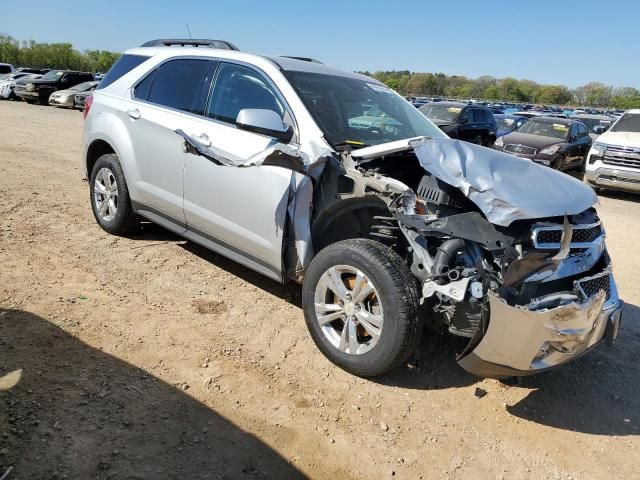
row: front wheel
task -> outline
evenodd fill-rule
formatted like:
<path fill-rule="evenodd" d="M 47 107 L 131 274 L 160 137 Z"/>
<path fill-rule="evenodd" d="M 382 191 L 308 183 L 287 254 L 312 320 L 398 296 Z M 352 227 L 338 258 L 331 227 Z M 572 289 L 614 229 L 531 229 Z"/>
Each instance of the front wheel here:
<path fill-rule="evenodd" d="M 400 256 L 388 247 L 374 241 L 362 239 L 353 239 L 335 243 L 325 248 L 313 259 L 306 273 L 303 286 L 303 308 L 307 326 L 314 341 L 323 354 L 334 364 L 355 375 L 366 377 L 382 375 L 406 361 L 415 350 L 422 331 L 422 323 L 417 316 L 418 302 L 417 282 Z"/>

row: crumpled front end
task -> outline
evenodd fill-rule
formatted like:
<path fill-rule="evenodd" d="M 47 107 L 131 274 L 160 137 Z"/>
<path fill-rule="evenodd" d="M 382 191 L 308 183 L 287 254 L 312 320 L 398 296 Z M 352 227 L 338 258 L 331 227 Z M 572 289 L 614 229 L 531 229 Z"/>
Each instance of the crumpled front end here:
<path fill-rule="evenodd" d="M 427 320 L 455 335 L 469 338 L 468 346 L 458 356 L 459 365 L 472 373 L 486 378 L 533 374 L 565 363 L 582 355 L 604 339 L 611 343 L 615 339 L 621 319 L 621 306 L 605 243 L 605 232 L 593 206 L 597 199 L 589 188 L 566 175 L 479 147 L 447 140 L 414 139 L 408 142 L 425 175 L 402 194 L 399 200 L 387 202 L 409 247 L 411 269 L 422 285 L 422 301 L 432 312 Z M 390 145 L 385 153 L 372 148 L 352 153 L 362 166 L 393 176 L 396 170 L 406 173 L 408 158 L 401 145 Z M 393 161 L 381 162 L 380 155 L 394 156 Z"/>

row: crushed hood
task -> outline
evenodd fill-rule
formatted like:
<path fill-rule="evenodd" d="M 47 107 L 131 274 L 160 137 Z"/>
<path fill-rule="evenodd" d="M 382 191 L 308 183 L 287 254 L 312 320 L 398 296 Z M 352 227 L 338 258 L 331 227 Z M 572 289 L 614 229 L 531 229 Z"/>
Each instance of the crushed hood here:
<path fill-rule="evenodd" d="M 359 163 L 378 157 L 406 150 L 413 149 L 423 168 L 439 179 L 459 189 L 477 205 L 491 223 L 502 226 L 509 226 L 513 221 L 520 220 L 578 214 L 597 203 L 597 197 L 591 188 L 580 181 L 563 173 L 505 153 L 461 141 L 442 138 L 422 138 L 403 140 L 356 150 L 350 154 Z"/>

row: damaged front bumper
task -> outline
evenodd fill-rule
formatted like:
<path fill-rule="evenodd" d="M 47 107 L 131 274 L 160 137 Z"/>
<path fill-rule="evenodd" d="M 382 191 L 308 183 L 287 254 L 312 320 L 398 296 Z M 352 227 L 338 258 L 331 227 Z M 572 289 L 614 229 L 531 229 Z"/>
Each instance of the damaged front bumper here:
<path fill-rule="evenodd" d="M 526 306 L 510 306 L 494 292 L 489 292 L 490 319 L 486 332 L 478 344 L 471 352 L 459 359 L 459 364 L 469 372 L 479 376 L 493 378 L 530 375 L 564 364 L 584 354 L 604 339 L 610 344 L 616 338 L 621 319 L 621 305 L 613 275 L 608 272 L 609 292 L 601 290 L 585 300 L 579 300 L 553 308 L 541 308 L 539 301 Z"/>

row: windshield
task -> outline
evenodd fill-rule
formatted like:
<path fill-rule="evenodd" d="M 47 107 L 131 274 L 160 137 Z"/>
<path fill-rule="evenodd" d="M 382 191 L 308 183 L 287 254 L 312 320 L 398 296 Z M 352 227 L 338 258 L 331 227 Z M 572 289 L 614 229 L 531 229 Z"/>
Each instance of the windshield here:
<path fill-rule="evenodd" d="M 42 75 L 41 80 L 56 80 L 62 76 L 64 72 L 65 71 L 59 70 L 53 70 L 46 73 L 43 77 Z"/>
<path fill-rule="evenodd" d="M 622 116 L 615 124 L 610 130 L 616 132 L 640 132 L 640 114 L 635 114 L 627 113 Z"/>
<path fill-rule="evenodd" d="M 285 71 L 285 75 L 323 132 L 327 141 L 333 145 L 351 144 L 355 146 L 372 145 L 419 136 L 438 137 L 447 137 L 440 130 L 422 115 L 409 103 L 390 89 L 373 81 L 369 82 L 363 79 L 307 72 Z"/>
<path fill-rule="evenodd" d="M 462 107 L 443 104 L 428 104 L 419 108 L 420 112 L 430 119 L 443 121 L 450 122 L 454 122 L 456 118 L 462 109 Z"/>
<path fill-rule="evenodd" d="M 97 83 L 93 81 L 89 81 L 91 82 L 86 82 L 82 83 L 70 88 L 69 90 L 76 91 L 80 91 L 80 92 L 88 90 L 93 87 Z"/>
<path fill-rule="evenodd" d="M 540 121 L 533 119 L 527 122 L 518 129 L 517 132 L 541 136 L 551 137 L 561 139 L 567 138 L 569 129 L 569 125 L 544 121 Z"/>
<path fill-rule="evenodd" d="M 516 128 L 516 120 L 512 118 L 496 118 L 497 125 L 499 130 L 503 130 L 512 131 Z"/>

